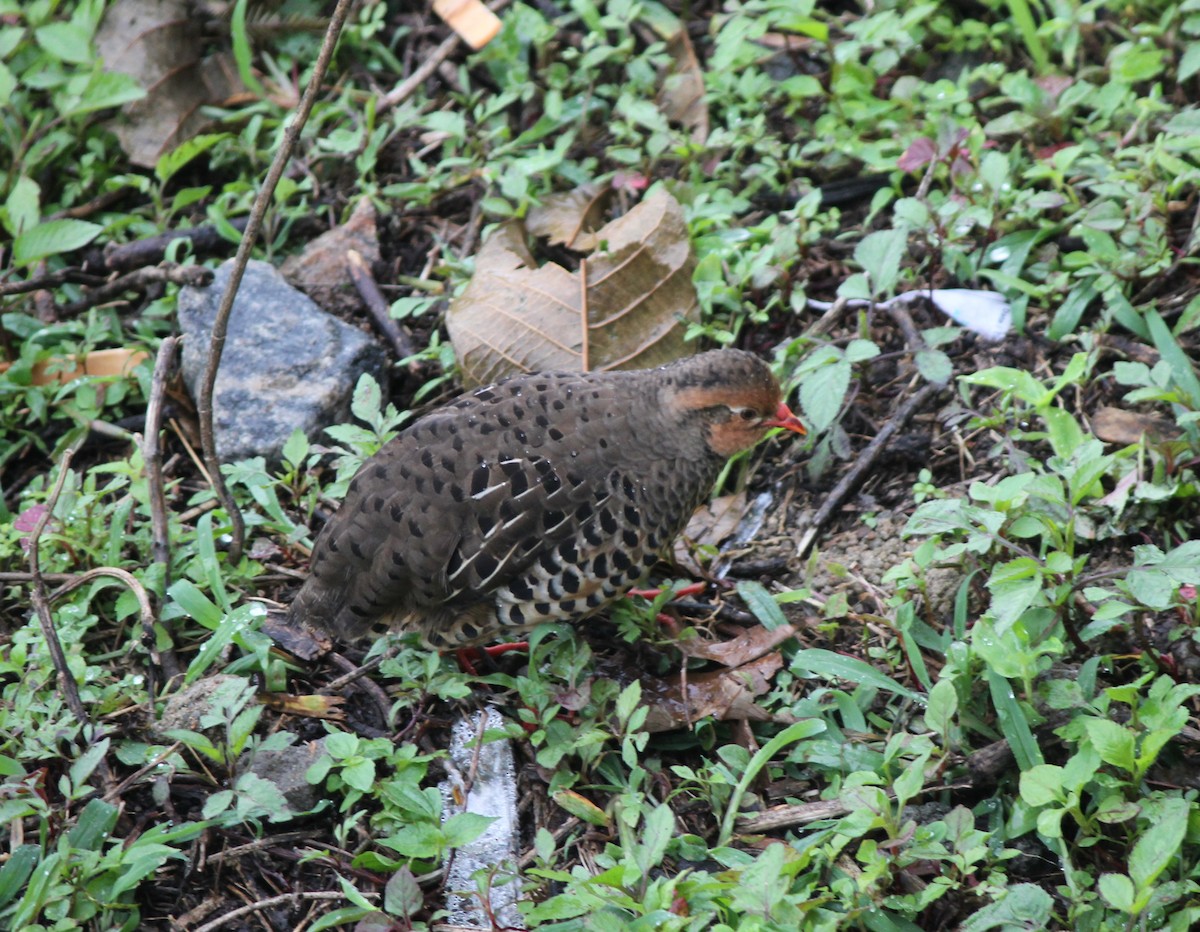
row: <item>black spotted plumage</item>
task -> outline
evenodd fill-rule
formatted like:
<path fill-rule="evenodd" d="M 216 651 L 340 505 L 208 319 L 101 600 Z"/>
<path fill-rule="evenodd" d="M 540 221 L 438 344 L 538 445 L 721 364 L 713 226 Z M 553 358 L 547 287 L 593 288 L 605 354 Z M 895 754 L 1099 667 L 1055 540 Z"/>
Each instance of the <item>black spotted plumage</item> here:
<path fill-rule="evenodd" d="M 352 640 L 382 625 L 418 631 L 424 644 L 439 649 L 482 642 L 517 633 L 541 622 L 590 615 L 630 589 L 683 527 L 705 497 L 727 456 L 752 445 L 773 425 L 803 431 L 780 400 L 779 385 L 761 359 L 742 351 L 722 350 L 698 355 L 660 369 L 605 373 L 537 373 L 483 388 L 418 420 L 363 465 L 351 484 L 345 501 L 317 539 L 309 577 L 292 604 L 292 617 Z"/>

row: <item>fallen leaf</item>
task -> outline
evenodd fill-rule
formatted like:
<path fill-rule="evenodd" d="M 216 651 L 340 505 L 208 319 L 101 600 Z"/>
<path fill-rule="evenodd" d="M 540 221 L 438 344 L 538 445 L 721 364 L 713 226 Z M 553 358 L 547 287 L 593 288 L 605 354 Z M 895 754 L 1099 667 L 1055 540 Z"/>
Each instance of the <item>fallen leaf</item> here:
<path fill-rule="evenodd" d="M 1106 442 L 1128 445 L 1140 442 L 1143 435 L 1148 435 L 1152 441 L 1173 440 L 1180 436 L 1180 431 L 1174 423 L 1164 418 L 1109 406 L 1105 406 L 1096 411 L 1091 417 L 1091 428 L 1096 437 Z"/>
<path fill-rule="evenodd" d="M 731 668 L 741 666 L 752 661 L 773 650 L 796 633 L 796 628 L 789 623 L 773 629 L 760 625 L 747 629 L 740 635 L 727 641 L 715 642 L 706 641 L 696 638 L 676 642 L 676 646 L 688 657 L 710 660 Z"/>
<path fill-rule="evenodd" d="M 703 576 L 701 561 L 693 556 L 698 547 L 716 547 L 736 532 L 747 509 L 747 500 L 743 491 L 718 497 L 695 511 L 683 533 L 676 540 L 673 547 L 673 556 L 676 563 L 694 575 Z"/>
<path fill-rule="evenodd" d="M 300 695 L 291 695 L 267 693 L 260 696 L 260 703 L 276 711 L 297 716 L 342 721 L 346 718 L 341 708 L 345 701 L 343 697 L 312 694 Z"/>
<path fill-rule="evenodd" d="M 346 256 L 351 249 L 358 252 L 369 265 L 380 260 L 376 223 L 376 211 L 369 198 L 363 197 L 359 201 L 349 219 L 343 224 L 327 231 L 310 242 L 300 254 L 291 256 L 283 262 L 280 271 L 289 282 L 307 294 L 320 306 L 330 312 L 356 312 L 362 308 L 362 300 L 350 277 Z"/>
<path fill-rule="evenodd" d="M 530 210 L 526 219 L 526 229 L 532 235 L 546 239 L 549 245 L 562 245 L 580 252 L 591 251 L 597 247 L 598 241 L 595 231 L 603 225 L 604 211 L 612 192 L 612 187 L 603 188 L 590 184 L 568 191 L 544 196 L 540 205 Z"/>
<path fill-rule="evenodd" d="M 207 128 L 213 121 L 201 112 L 205 105 L 224 103 L 243 91 L 232 56 L 224 52 L 202 57 L 207 42 L 186 0 L 117 0 L 107 10 L 95 36 L 96 47 L 107 71 L 131 75 L 146 92 L 145 98 L 125 105 L 112 130 L 132 163 L 145 168 L 154 168 L 159 157 Z"/>
<path fill-rule="evenodd" d="M 699 63 L 686 28 L 682 27 L 667 40 L 667 50 L 671 57 L 671 67 L 665 76 L 657 99 L 658 107 L 669 120 L 676 122 L 691 131 L 691 138 L 694 143 L 702 144 L 707 140 L 710 128 L 703 71 Z"/>
<path fill-rule="evenodd" d="M 587 258 L 586 277 L 552 262 L 536 268 L 519 223 L 507 223 L 490 236 L 476 257 L 476 271 L 467 287 L 448 309 L 446 323 L 467 387 L 490 383 L 508 375 L 545 370 L 599 370 L 652 367 L 677 359 L 688 351 L 683 339 L 687 322 L 698 320 L 699 306 L 692 280 L 694 261 L 681 207 L 671 195 L 659 191 L 597 232 L 596 241 L 604 247 Z"/>
<path fill-rule="evenodd" d="M 709 715 L 719 720 L 773 721 L 772 714 L 753 702 L 753 698 L 766 692 L 770 687 L 770 680 L 783 665 L 783 658 L 777 651 L 735 668 L 688 675 L 686 687 L 686 698 L 682 678 L 642 680 L 643 699 L 648 709 L 645 727 L 648 732 L 661 732 L 683 727 Z"/>

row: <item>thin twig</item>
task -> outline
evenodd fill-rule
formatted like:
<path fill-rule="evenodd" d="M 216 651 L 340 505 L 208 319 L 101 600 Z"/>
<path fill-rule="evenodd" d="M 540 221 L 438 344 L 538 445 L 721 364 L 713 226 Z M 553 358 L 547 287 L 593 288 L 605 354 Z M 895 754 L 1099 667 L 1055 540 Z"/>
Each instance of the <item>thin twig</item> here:
<path fill-rule="evenodd" d="M 927 382 L 901 406 L 863 451 L 857 455 L 854 465 L 827 496 L 802 536 L 796 550 L 796 558 L 804 558 L 817 535 L 840 507 L 853 489 L 874 469 L 893 435 L 903 428 L 915 412 L 930 398 L 945 387 Z"/>
<path fill-rule="evenodd" d="M 152 521 L 152 561 L 163 565 L 164 589 L 170 586 L 170 546 L 165 495 L 165 481 L 162 468 L 161 418 L 168 376 L 181 338 L 169 337 L 162 341 L 156 359 L 146 414 L 142 448 L 145 474 L 149 488 L 149 499 Z"/>
<path fill-rule="evenodd" d="M 198 412 L 204 457 L 214 489 L 230 520 L 232 536 L 229 552 L 229 562 L 234 565 L 241 560 L 245 535 L 244 520 L 221 474 L 213 427 L 213 400 L 215 384 L 234 301 L 268 206 L 272 201 L 276 187 L 289 160 L 296 141 L 314 106 L 341 30 L 353 0 L 339 0 L 330 20 L 308 85 L 295 115 L 284 129 L 283 138 L 254 204 L 213 323 L 209 352 L 198 400 Z"/>
<path fill-rule="evenodd" d="M 424 81 L 434 74 L 445 60 L 455 51 L 462 40 L 457 33 L 451 32 L 436 49 L 409 77 L 405 79 L 392 90 L 378 100 L 375 113 L 380 114 L 404 101 L 416 91 Z M 494 13 L 498 12 L 509 4 L 512 0 L 499 0 L 487 6 Z"/>
<path fill-rule="evenodd" d="M 166 283 L 196 286 L 205 286 L 211 283 L 213 276 L 212 270 L 199 266 L 182 266 L 172 263 L 163 263 L 162 265 L 143 267 L 101 285 L 87 292 L 83 298 L 64 306 L 61 310 L 62 316 L 73 316 L 114 299 L 129 291 L 143 292 L 151 285 Z"/>
<path fill-rule="evenodd" d="M 40 566 L 40 539 L 52 516 L 63 489 L 76 448 L 68 448 L 59 463 L 59 475 L 47 501 L 45 510 L 37 522 L 29 538 L 29 562 L 31 577 L 31 600 L 56 672 L 60 688 L 68 707 L 76 719 L 89 742 L 94 742 L 99 737 L 82 702 L 77 683 L 70 671 L 51 613 Z M 115 782 L 106 758 L 102 757 L 97 768 L 106 787 L 111 787 Z"/>
<path fill-rule="evenodd" d="M 93 285 L 102 285 L 105 281 L 105 277 L 84 272 L 77 268 L 67 268 L 23 280 L 0 283 L 0 298 L 56 287 L 66 283 Z"/>
<path fill-rule="evenodd" d="M 437 69 L 456 49 L 460 41 L 459 35 L 452 32 L 438 47 L 412 74 L 379 100 L 376 109 L 378 115 L 401 103 L 413 94 Z"/>
<path fill-rule="evenodd" d="M 389 304 L 381 293 L 368 264 L 359 252 L 350 248 L 347 252 L 347 271 L 359 294 L 379 329 L 389 341 L 397 359 L 404 359 L 415 355 L 417 350 L 412 339 L 391 316 Z"/>
<path fill-rule="evenodd" d="M 155 634 L 155 617 L 148 594 L 140 581 L 126 570 L 114 567 L 97 567 L 80 574 L 68 581 L 49 594 L 48 601 L 55 601 L 94 579 L 105 576 L 117 579 L 133 592 L 138 601 L 143 643 L 150 656 L 152 665 L 150 670 L 149 689 L 151 697 L 156 694 L 154 686 L 154 670 L 164 667 L 163 659 L 158 652 Z M 168 678 L 179 674 L 177 667 L 167 671 Z"/>
<path fill-rule="evenodd" d="M 302 901 L 336 901 L 345 899 L 345 893 L 341 891 L 303 891 L 283 894 L 264 899 L 233 910 L 202 926 L 197 927 L 193 932 L 212 932 L 243 917 L 259 911 L 290 904 L 296 906 Z M 379 894 L 368 892 L 360 894 L 369 898 Z"/>
<path fill-rule="evenodd" d="M 588 268 L 586 258 L 581 258 L 579 268 L 580 275 L 581 337 L 581 370 L 585 372 L 590 371 L 589 348 L 589 336 L 590 328 L 588 298 Z"/>
<path fill-rule="evenodd" d="M 204 225 L 198 227 L 170 230 L 154 236 L 128 243 L 108 244 L 103 251 L 103 263 L 107 269 L 115 271 L 129 270 L 161 262 L 172 242 L 184 239 L 191 241 L 193 252 L 197 254 L 212 251 L 219 245 L 228 241 L 215 225 Z M 247 218 L 239 218 L 229 221 L 230 226 L 239 232 L 245 229 Z"/>

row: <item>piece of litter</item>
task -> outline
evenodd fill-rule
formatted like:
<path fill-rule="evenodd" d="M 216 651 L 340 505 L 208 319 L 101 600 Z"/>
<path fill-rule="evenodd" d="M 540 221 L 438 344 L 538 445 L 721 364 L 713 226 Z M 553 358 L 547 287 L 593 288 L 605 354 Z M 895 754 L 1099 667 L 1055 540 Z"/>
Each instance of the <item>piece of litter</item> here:
<path fill-rule="evenodd" d="M 447 770 L 450 776 L 438 785 L 443 797 L 443 821 L 463 812 L 477 813 L 493 820 L 486 830 L 474 840 L 454 850 L 446 875 L 448 922 L 453 927 L 487 929 L 526 929 L 516 904 L 521 893 L 517 865 L 519 827 L 516 806 L 516 771 L 510 741 L 504 739 L 477 745 L 477 739 L 487 730 L 501 729 L 504 723 L 496 709 L 489 707 L 480 712 L 459 717 L 452 727 Z M 482 884 L 487 910 L 480 898 L 480 881 L 473 876 L 481 870 L 487 870 L 489 879 Z M 465 784 L 470 774 L 474 775 L 469 787 Z"/>
<path fill-rule="evenodd" d="M 434 0 L 433 9 L 455 32 L 475 50 L 481 49 L 497 35 L 502 26 L 500 19 L 480 0 Z"/>

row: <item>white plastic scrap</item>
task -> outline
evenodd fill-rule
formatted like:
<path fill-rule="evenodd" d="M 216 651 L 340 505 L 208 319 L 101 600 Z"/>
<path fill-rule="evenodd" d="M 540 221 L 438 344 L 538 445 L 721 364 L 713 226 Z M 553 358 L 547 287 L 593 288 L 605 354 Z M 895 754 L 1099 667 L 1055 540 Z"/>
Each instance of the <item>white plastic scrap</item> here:
<path fill-rule="evenodd" d="M 521 891 L 516 867 L 519 848 L 516 773 L 511 745 L 507 738 L 479 745 L 477 740 L 484 731 L 501 728 L 503 723 L 497 710 L 489 707 L 482 711 L 457 719 L 452 728 L 447 770 L 450 776 L 438 785 L 444 799 L 443 820 L 463 812 L 478 813 L 494 820 L 476 840 L 454 850 L 446 878 L 448 924 L 460 928 L 493 929 L 496 925 L 512 929 L 524 929 L 525 925 L 516 905 Z M 492 918 L 488 916 L 480 896 L 480 882 L 473 876 L 480 870 L 487 870 L 492 880 L 483 882 L 482 886 Z"/>
<path fill-rule="evenodd" d="M 886 308 L 894 303 L 901 304 L 913 303 L 922 299 L 928 299 L 941 311 L 957 323 L 989 340 L 996 341 L 1003 339 L 1011 329 L 1012 319 L 1011 310 L 1008 300 L 997 292 L 972 289 L 934 289 L 910 291 L 900 294 L 886 301 L 876 303 L 876 307 Z M 812 308 L 823 311 L 831 309 L 835 304 L 811 299 L 807 303 Z M 860 299 L 853 299 L 846 302 L 846 307 L 855 308 L 871 306 L 871 302 Z"/>

